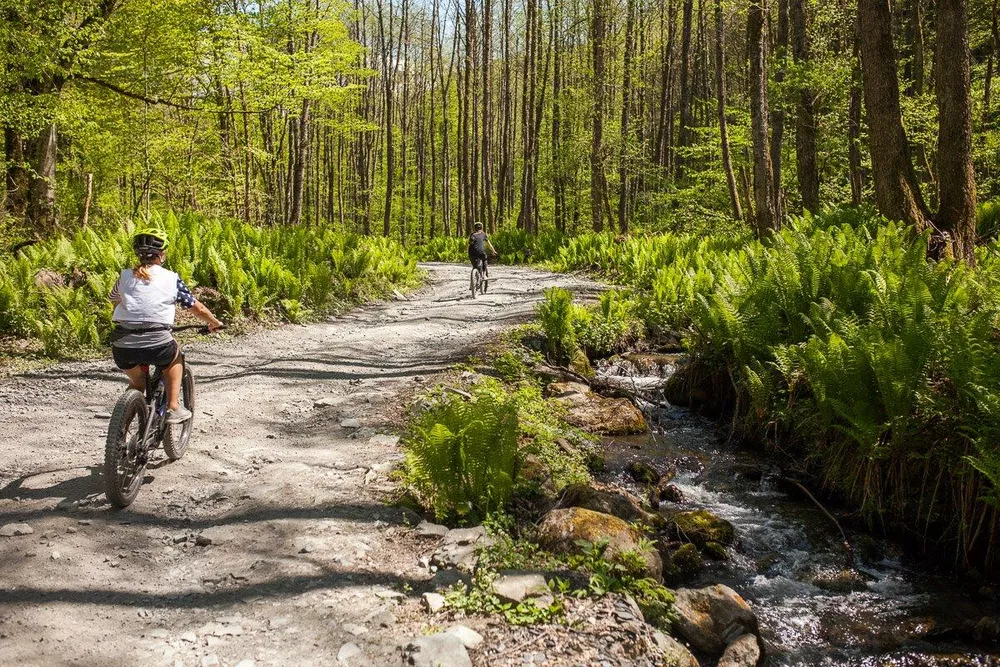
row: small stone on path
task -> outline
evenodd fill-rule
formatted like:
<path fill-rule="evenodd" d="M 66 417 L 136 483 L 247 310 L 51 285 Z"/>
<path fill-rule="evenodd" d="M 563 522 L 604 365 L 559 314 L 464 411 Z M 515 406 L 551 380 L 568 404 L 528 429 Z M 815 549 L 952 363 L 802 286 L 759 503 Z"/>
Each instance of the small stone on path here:
<path fill-rule="evenodd" d="M 357 429 L 361 427 L 360 421 L 355 418 L 349 418 L 341 421 L 340 424 L 341 428 L 348 429 Z"/>
<path fill-rule="evenodd" d="M 0 536 L 7 537 L 30 535 L 34 533 L 34 529 L 26 523 L 12 523 L 10 524 L 6 524 L 0 527 Z"/>
<path fill-rule="evenodd" d="M 451 634 L 459 638 L 460 640 L 467 649 L 474 650 L 483 644 L 484 638 L 477 632 L 466 626 L 458 624 L 450 627 L 446 631 L 447 634 Z"/>
<path fill-rule="evenodd" d="M 368 633 L 368 628 L 364 626 L 350 623 L 345 623 L 342 627 L 348 633 L 355 636 L 359 636 Z"/>
<path fill-rule="evenodd" d="M 446 600 L 444 596 L 437 593 L 430 592 L 422 594 L 423 600 L 428 610 L 432 613 L 436 613 L 442 609 L 446 604 Z"/>
<path fill-rule="evenodd" d="M 435 524 L 425 521 L 421 521 L 416 527 L 416 531 L 419 536 L 428 537 L 445 537 L 449 532 L 449 530 L 445 525 Z"/>
<path fill-rule="evenodd" d="M 439 667 L 443 665 L 450 667 L 472 667 L 472 663 L 465 646 L 459 637 L 453 634 L 444 633 L 416 638 L 406 647 L 405 652 L 408 656 L 408 663 L 414 667 Z"/>

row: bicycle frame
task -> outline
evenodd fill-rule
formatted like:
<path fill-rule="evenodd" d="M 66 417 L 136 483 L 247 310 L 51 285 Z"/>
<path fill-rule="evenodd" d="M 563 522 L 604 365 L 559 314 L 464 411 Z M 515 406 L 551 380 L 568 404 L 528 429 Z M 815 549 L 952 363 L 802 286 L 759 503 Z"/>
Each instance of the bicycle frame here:
<path fill-rule="evenodd" d="M 149 372 L 149 366 L 142 366 L 146 379 L 144 392 L 147 409 L 146 431 L 143 435 L 142 444 L 146 451 L 152 450 L 161 439 L 167 426 L 165 416 L 167 404 L 166 397 L 166 389 L 161 370 L 156 368 L 153 373 Z M 182 373 L 185 362 L 183 351 L 179 351 L 177 361 L 181 365 Z"/>

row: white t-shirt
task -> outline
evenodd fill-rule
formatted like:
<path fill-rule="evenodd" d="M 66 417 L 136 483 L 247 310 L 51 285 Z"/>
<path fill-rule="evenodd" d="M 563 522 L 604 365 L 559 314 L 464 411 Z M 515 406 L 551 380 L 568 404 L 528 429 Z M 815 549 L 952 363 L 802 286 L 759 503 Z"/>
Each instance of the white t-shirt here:
<path fill-rule="evenodd" d="M 148 282 L 136 277 L 130 267 L 122 270 L 115 289 L 120 300 L 114 309 L 113 320 L 119 323 L 152 323 L 174 325 L 176 310 L 175 305 L 179 299 L 179 275 L 156 264 L 148 267 L 150 278 Z"/>

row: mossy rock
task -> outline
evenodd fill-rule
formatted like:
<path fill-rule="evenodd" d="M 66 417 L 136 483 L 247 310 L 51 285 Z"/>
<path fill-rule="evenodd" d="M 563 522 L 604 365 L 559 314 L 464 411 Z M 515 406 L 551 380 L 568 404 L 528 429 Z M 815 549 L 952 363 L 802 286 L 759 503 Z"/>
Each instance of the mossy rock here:
<path fill-rule="evenodd" d="M 692 543 L 702 549 L 709 542 L 714 542 L 724 546 L 731 545 L 735 540 L 735 531 L 733 525 L 728 521 L 717 516 L 705 509 L 683 512 L 674 515 L 671 520 L 678 539 Z"/>
<path fill-rule="evenodd" d="M 577 350 L 572 359 L 569 365 L 569 369 L 581 376 L 590 380 L 594 379 L 595 373 L 593 368 L 586 354 L 581 350 Z"/>
<path fill-rule="evenodd" d="M 717 561 L 724 561 L 729 559 L 729 554 L 725 547 L 719 543 L 714 541 L 708 541 L 702 548 L 703 553 L 710 558 Z"/>
<path fill-rule="evenodd" d="M 703 567 L 702 557 L 695 545 L 691 544 L 684 544 L 677 549 L 671 556 L 671 564 L 678 577 L 685 579 L 695 576 Z"/>
<path fill-rule="evenodd" d="M 560 503 L 560 507 L 577 507 L 612 515 L 629 522 L 639 522 L 656 527 L 663 527 L 665 520 L 661 515 L 646 511 L 641 505 L 640 501 L 624 490 L 611 486 L 597 483 L 589 484 L 572 484 L 564 489 Z"/>
<path fill-rule="evenodd" d="M 629 475 L 638 483 L 651 486 L 657 484 L 660 478 L 660 473 L 650 464 L 644 461 L 634 461 L 629 465 L 628 470 Z"/>
<path fill-rule="evenodd" d="M 608 545 L 604 556 L 613 561 L 627 552 L 637 552 L 642 535 L 638 530 L 625 521 L 612 515 L 581 508 L 574 507 L 566 509 L 556 509 L 549 512 L 538 526 L 537 539 L 542 547 L 555 553 L 578 554 L 582 552 L 581 541 L 593 544 L 606 540 Z M 654 549 L 642 551 L 648 575 L 661 582 L 663 574 L 662 560 L 659 553 Z"/>

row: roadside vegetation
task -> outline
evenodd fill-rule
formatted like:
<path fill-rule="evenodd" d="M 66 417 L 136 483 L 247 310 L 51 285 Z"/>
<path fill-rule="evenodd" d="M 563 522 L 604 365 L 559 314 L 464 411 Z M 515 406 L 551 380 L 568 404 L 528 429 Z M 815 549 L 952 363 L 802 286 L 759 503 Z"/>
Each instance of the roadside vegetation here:
<path fill-rule="evenodd" d="M 450 526 L 485 523 L 490 535 L 489 545 L 482 549 L 467 585 L 454 586 L 446 595 L 447 606 L 458 612 L 500 614 L 513 624 L 558 621 L 564 613 L 566 599 L 603 596 L 613 592 L 633 595 L 652 623 L 669 630 L 673 595 L 650 571 L 647 559 L 653 543 L 640 537 L 636 549 L 609 554 L 607 540 L 579 541 L 569 552 L 553 552 L 540 546 L 534 526 L 570 488 L 585 488 L 593 482 L 591 471 L 604 465 L 597 438 L 565 421 L 565 405 L 543 394 L 543 383 L 535 369 L 543 361 L 541 330 L 534 325 L 517 329 L 490 347 L 485 360 L 476 360 L 486 372 L 457 371 L 414 403 L 414 414 L 404 441 L 405 457 L 403 487 L 407 499 Z M 499 598 L 492 585 L 506 571 L 554 572 L 547 582 L 551 599 L 539 604 L 535 599 L 516 603 Z"/>
<path fill-rule="evenodd" d="M 154 216 L 171 237 L 166 266 L 180 274 L 197 296 L 227 320 L 304 322 L 325 312 L 378 297 L 418 283 L 417 265 L 394 240 L 338 233 L 322 227 L 260 227 L 229 220 L 212 219 L 196 214 Z M 51 357 L 67 357 L 95 350 L 106 343 L 112 327 L 111 305 L 106 298 L 121 270 L 135 261 L 131 245 L 132 225 L 83 228 L 72 235 L 56 236 L 22 248 L 14 255 L 0 255 L 0 336 L 34 341 L 42 353 Z"/>

